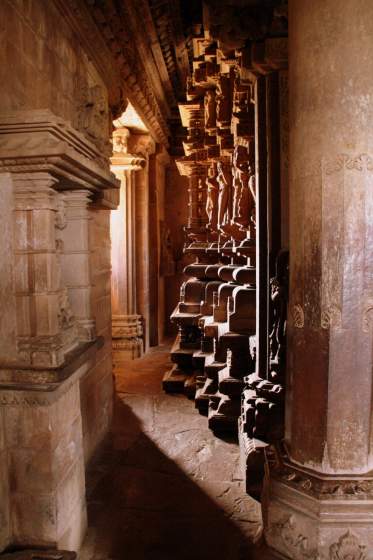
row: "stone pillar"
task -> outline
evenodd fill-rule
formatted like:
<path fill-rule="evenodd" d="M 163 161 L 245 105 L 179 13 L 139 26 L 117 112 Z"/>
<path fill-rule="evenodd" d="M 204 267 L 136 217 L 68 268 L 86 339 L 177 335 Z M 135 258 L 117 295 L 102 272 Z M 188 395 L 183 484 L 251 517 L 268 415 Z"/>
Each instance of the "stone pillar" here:
<path fill-rule="evenodd" d="M 150 254 L 151 248 L 149 226 L 149 211 L 150 207 L 149 192 L 150 187 L 149 182 L 149 163 L 150 157 L 155 151 L 156 145 L 150 134 L 133 134 L 129 140 L 129 146 L 131 153 L 139 154 L 143 159 L 143 165 L 134 176 L 135 188 L 134 186 L 135 200 L 134 227 L 135 227 L 136 241 L 135 247 L 136 255 L 136 275 L 137 309 L 138 313 L 142 316 L 143 326 L 143 330 L 144 350 L 147 351 L 150 344 L 150 315 L 151 311 L 150 307 L 150 292 L 157 288 L 152 286 L 150 276 Z"/>
<path fill-rule="evenodd" d="M 143 336 L 142 317 L 137 312 L 136 267 L 136 234 L 135 213 L 136 209 L 135 192 L 135 172 L 139 171 L 145 163 L 145 159 L 140 156 L 129 153 L 127 147 L 130 133 L 128 129 L 122 128 L 114 131 L 114 155 L 111 161 L 111 169 L 120 181 L 120 206 L 111 213 L 112 295 L 112 330 L 114 362 L 139 357 L 143 351 Z"/>
<path fill-rule="evenodd" d="M 48 173 L 40 172 L 32 174 L 18 174 L 13 176 L 15 188 L 15 290 L 17 313 L 17 342 L 18 358 L 21 362 L 35 366 L 59 366 L 64 362 L 66 353 L 77 344 L 76 330 L 70 304 L 62 282 L 62 268 L 63 248 L 58 239 L 58 229 L 62 227 L 58 208 L 63 202 L 53 188 L 57 180 Z"/>
<path fill-rule="evenodd" d="M 65 220 L 61 225 L 61 236 L 63 243 L 63 276 L 64 284 L 67 288 L 72 312 L 77 320 L 78 334 L 80 340 L 89 341 L 95 339 L 95 323 L 91 313 L 91 288 L 90 265 L 89 232 L 89 218 L 88 205 L 90 201 L 90 194 L 88 190 L 78 190 L 64 192 Z"/>
<path fill-rule="evenodd" d="M 0 243 L 0 305 L 0 478 L 0 552 L 7 546 L 57 547 L 72 550 L 79 548 L 86 530 L 85 465 L 84 449 L 89 457 L 107 431 L 111 415 L 112 389 L 111 356 L 105 344 L 110 323 L 110 303 L 106 296 L 109 268 L 105 244 L 109 239 L 104 210 L 115 207 L 115 193 L 119 185 L 100 158 L 101 152 L 66 122 L 47 111 L 19 111 L 0 115 L 2 145 L 0 152 L 1 175 Z M 100 236 L 99 244 L 92 234 L 96 230 Z"/>
<path fill-rule="evenodd" d="M 373 464 L 372 441 L 373 289 L 373 134 L 372 129 L 373 107 L 371 100 L 373 81 L 373 4 L 367 0 L 341 3 L 337 0 L 312 1 L 298 0 L 290 3 L 290 56 L 289 79 L 290 107 L 290 286 L 288 350 L 288 384 L 286 422 L 286 456 L 282 468 L 272 470 L 268 509 L 266 513 L 266 539 L 272 548 L 292 559 L 316 558 L 329 559 L 345 558 L 362 559 L 370 558 L 373 547 Z"/>

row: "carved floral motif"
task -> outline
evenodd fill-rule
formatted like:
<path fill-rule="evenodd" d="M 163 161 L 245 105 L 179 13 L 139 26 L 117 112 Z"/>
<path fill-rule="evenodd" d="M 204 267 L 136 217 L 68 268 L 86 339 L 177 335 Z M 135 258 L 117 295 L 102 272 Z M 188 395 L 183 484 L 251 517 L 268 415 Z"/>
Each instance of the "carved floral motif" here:
<path fill-rule="evenodd" d="M 330 547 L 329 560 L 364 560 L 367 558 L 366 553 L 366 546 L 361 545 L 357 536 L 349 531 L 341 536 L 337 543 L 332 544 Z"/>
<path fill-rule="evenodd" d="M 331 175 L 344 169 L 360 171 L 373 171 L 373 161 L 372 157 L 364 153 L 359 155 L 352 157 L 346 154 L 338 154 L 335 158 L 328 160 L 324 161 L 324 170 L 327 175 Z"/>
<path fill-rule="evenodd" d="M 367 560 L 366 551 L 367 547 L 361 544 L 358 537 L 349 530 L 340 537 L 338 541 L 330 545 L 328 554 L 310 547 L 308 538 L 299 531 L 293 515 L 290 515 L 271 525 L 269 533 L 273 537 L 280 541 L 289 556 L 298 560 Z"/>
<path fill-rule="evenodd" d="M 363 314 L 363 332 L 369 332 L 373 327 L 373 302 L 370 302 L 365 310 Z"/>
<path fill-rule="evenodd" d="M 342 317 L 341 310 L 335 306 L 331 306 L 321 311 L 321 327 L 324 329 L 329 329 L 331 326 L 336 327 L 341 327 L 342 321 Z"/>
<path fill-rule="evenodd" d="M 284 547 L 291 557 L 304 560 L 322 560 L 316 549 L 310 549 L 308 538 L 300 532 L 295 522 L 294 517 L 291 515 L 275 523 L 270 528 L 270 532 L 275 538 L 280 539 Z"/>
<path fill-rule="evenodd" d="M 293 323 L 296 328 L 303 328 L 304 326 L 304 313 L 303 309 L 300 304 L 296 304 L 295 306 L 294 304 L 292 311 Z"/>

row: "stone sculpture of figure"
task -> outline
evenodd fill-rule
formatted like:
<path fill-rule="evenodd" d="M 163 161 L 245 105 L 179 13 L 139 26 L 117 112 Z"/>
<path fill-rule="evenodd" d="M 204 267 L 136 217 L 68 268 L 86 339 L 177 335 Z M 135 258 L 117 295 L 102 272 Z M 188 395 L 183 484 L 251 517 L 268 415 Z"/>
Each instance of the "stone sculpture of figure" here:
<path fill-rule="evenodd" d="M 217 83 L 216 102 L 216 120 L 220 123 L 228 123 L 230 119 L 230 112 L 229 91 L 230 83 L 229 78 L 225 76 L 221 76 Z"/>
<path fill-rule="evenodd" d="M 204 99 L 205 115 L 205 127 L 207 130 L 216 127 L 216 113 L 215 98 L 215 94 L 212 90 L 208 90 L 205 95 Z"/>
<path fill-rule="evenodd" d="M 240 223 L 240 202 L 242 194 L 242 184 L 239 172 L 234 166 L 233 168 L 233 193 L 232 216 L 232 223 Z"/>
<path fill-rule="evenodd" d="M 208 170 L 207 185 L 206 213 L 208 217 L 208 228 L 212 231 L 216 231 L 218 223 L 218 208 L 219 186 L 216 175 L 217 175 L 216 164 L 212 164 Z"/>
<path fill-rule="evenodd" d="M 255 213 L 256 201 L 256 190 L 255 177 L 255 173 L 251 165 L 249 165 L 248 172 L 249 178 L 248 185 L 250 192 L 251 205 L 250 208 L 250 216 L 251 220 L 255 225 L 256 223 L 256 217 Z"/>
<path fill-rule="evenodd" d="M 234 181 L 234 195 L 232 217 L 232 223 L 239 224 L 241 228 L 247 228 L 252 221 L 255 225 L 255 204 L 256 200 L 255 185 L 255 176 L 249 161 L 249 155 L 246 147 L 240 145 L 235 148 L 233 157 Z"/>
<path fill-rule="evenodd" d="M 246 225 L 249 221 L 248 207 L 248 195 L 243 191 L 247 190 L 247 174 L 248 156 L 247 149 L 243 146 L 240 145 L 235 147 L 233 158 L 234 193 L 232 215 L 232 222 L 242 225 Z"/>
<path fill-rule="evenodd" d="M 119 153 L 127 153 L 128 148 L 128 144 L 129 130 L 125 128 L 120 129 L 116 130 L 113 133 L 113 152 L 114 154 Z"/>
<path fill-rule="evenodd" d="M 270 280 L 271 294 L 271 305 L 270 305 L 272 329 L 269 336 L 271 377 L 276 381 L 284 374 L 286 350 L 285 346 L 286 342 L 286 315 L 288 295 L 288 276 L 289 260 L 288 251 L 282 250 L 278 255 L 276 261 L 276 275 Z"/>
<path fill-rule="evenodd" d="M 218 173 L 217 177 L 217 181 L 219 185 L 218 210 L 218 228 L 221 229 L 227 224 L 229 223 L 229 214 L 228 210 L 229 202 L 229 197 L 230 183 L 229 183 L 226 170 L 223 169 L 223 165 L 220 160 L 217 164 Z"/>

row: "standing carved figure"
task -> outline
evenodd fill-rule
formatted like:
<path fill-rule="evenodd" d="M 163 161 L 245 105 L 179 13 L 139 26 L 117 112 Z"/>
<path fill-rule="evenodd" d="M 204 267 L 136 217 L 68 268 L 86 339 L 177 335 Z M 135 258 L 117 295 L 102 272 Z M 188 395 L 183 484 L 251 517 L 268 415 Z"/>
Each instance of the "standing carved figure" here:
<path fill-rule="evenodd" d="M 248 190 L 247 179 L 248 156 L 247 149 L 243 146 L 239 145 L 235 147 L 233 157 L 234 183 L 234 192 L 232 216 L 232 222 L 244 226 L 249 223 L 249 199 L 247 191 Z"/>
<path fill-rule="evenodd" d="M 223 226 L 229 223 L 229 195 L 230 185 L 228 181 L 227 175 L 227 171 L 223 169 L 223 165 L 220 160 L 217 164 L 218 174 L 217 179 L 219 186 L 218 209 L 218 228 L 221 230 Z"/>
<path fill-rule="evenodd" d="M 232 217 L 232 222 L 237 224 L 241 222 L 241 218 L 240 209 L 241 204 L 240 203 L 242 195 L 242 183 L 239 172 L 236 167 L 233 167 L 233 194 Z"/>
<path fill-rule="evenodd" d="M 204 99 L 205 115 L 205 126 L 206 130 L 212 129 L 216 127 L 216 115 L 215 94 L 212 90 L 208 90 L 205 95 Z"/>
<path fill-rule="evenodd" d="M 216 231 L 218 224 L 218 208 L 219 186 L 217 179 L 217 175 L 216 164 L 213 163 L 210 167 L 208 171 L 207 186 L 207 190 L 206 211 L 208 218 L 208 228 L 212 231 Z"/>
<path fill-rule="evenodd" d="M 256 217 L 255 213 L 256 201 L 256 192 L 255 173 L 251 165 L 249 165 L 248 170 L 249 179 L 248 182 L 249 192 L 250 190 L 250 196 L 252 203 L 250 210 L 250 216 L 251 220 L 255 225 L 256 223 Z"/>
<path fill-rule="evenodd" d="M 229 124 L 230 119 L 231 115 L 230 92 L 230 79 L 226 76 L 221 76 L 217 83 L 216 100 L 216 118 L 217 122 L 224 125 Z"/>
<path fill-rule="evenodd" d="M 269 336 L 270 354 L 270 369 L 272 379 L 276 381 L 283 376 L 285 366 L 286 348 L 286 326 L 287 312 L 288 290 L 288 278 L 289 256 L 288 251 L 282 250 L 278 255 L 276 261 L 276 275 L 270 281 L 270 289 L 272 324 L 272 329 Z"/>

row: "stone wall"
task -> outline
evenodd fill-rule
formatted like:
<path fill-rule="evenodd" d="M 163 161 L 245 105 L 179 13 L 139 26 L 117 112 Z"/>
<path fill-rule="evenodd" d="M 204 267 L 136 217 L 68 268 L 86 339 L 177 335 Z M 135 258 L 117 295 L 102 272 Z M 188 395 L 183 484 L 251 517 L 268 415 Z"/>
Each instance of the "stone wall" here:
<path fill-rule="evenodd" d="M 85 133 L 104 149 L 104 139 L 108 140 L 110 122 L 108 117 L 107 92 L 100 76 L 83 49 L 79 38 L 61 15 L 53 2 L 43 2 L 39 0 L 31 0 L 27 2 L 8 0 L 2 0 L 0 12 L 0 26 L 2 33 L 0 75 L 1 84 L 0 99 L 1 111 L 32 109 L 49 109 L 56 115 L 71 123 L 74 128 Z M 111 154 L 106 143 L 106 157 Z"/>

